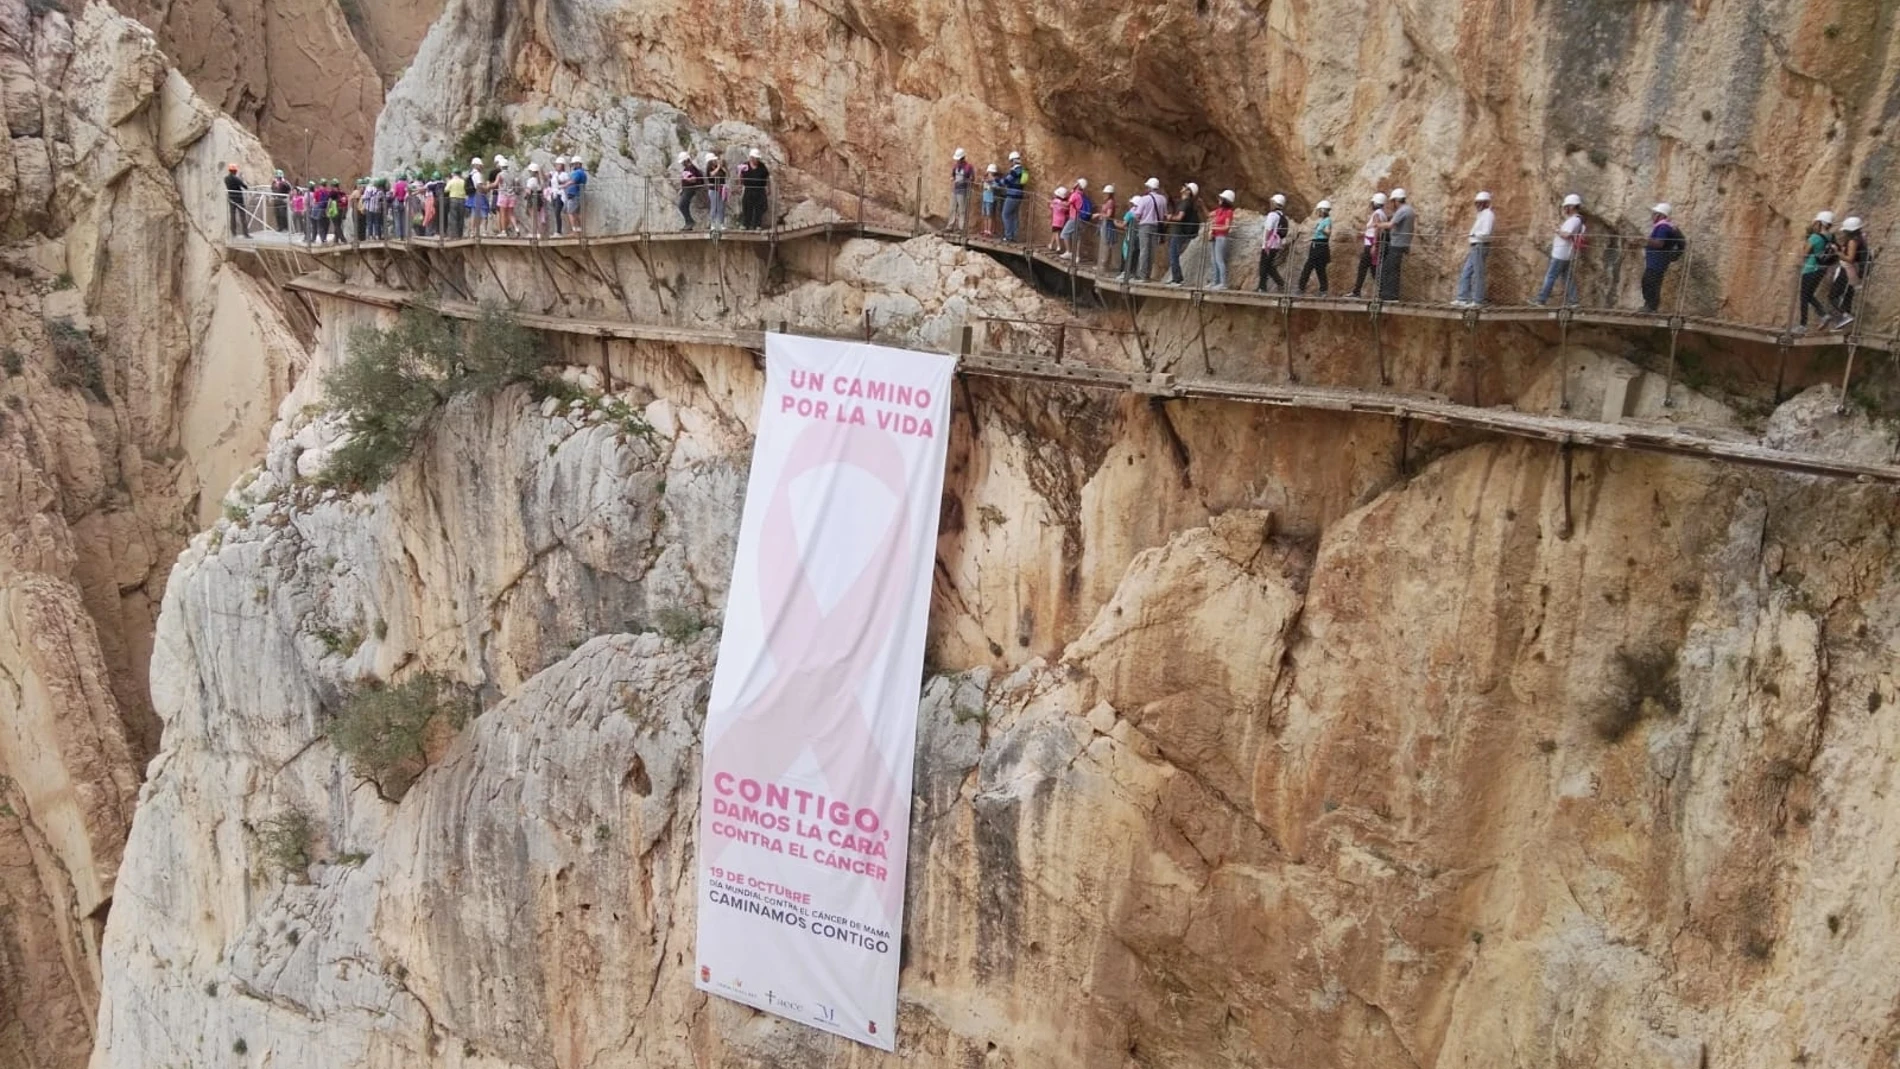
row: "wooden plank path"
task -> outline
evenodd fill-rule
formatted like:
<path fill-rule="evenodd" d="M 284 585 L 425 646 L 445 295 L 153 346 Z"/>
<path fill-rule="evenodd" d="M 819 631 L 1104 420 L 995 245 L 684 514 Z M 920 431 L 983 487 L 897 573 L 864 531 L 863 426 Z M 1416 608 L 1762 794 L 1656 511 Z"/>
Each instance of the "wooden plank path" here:
<path fill-rule="evenodd" d="M 958 355 L 960 370 L 970 374 L 1045 381 L 1167 398 L 1198 398 L 1409 419 L 1572 446 L 1585 446 L 1667 454 L 1817 476 L 1900 485 L 1900 466 L 1777 449 L 1751 442 L 1719 439 L 1665 424 L 1615 423 L 1463 405 L 1441 399 L 1332 387 L 1259 383 L 1095 368 L 1000 352 L 982 351 Z M 518 321 L 531 329 L 596 338 L 763 349 L 763 330 L 684 326 L 523 314 Z M 393 310 L 415 304 L 419 296 L 411 292 L 351 284 L 308 274 L 289 283 L 293 290 Z M 447 317 L 475 319 L 483 310 L 471 302 L 437 301 L 434 305 Z"/>
<path fill-rule="evenodd" d="M 1705 316 L 1667 314 L 1584 306 L 1564 308 L 1523 305 L 1489 305 L 1472 309 L 1447 303 L 1374 301 L 1354 298 L 1269 294 L 1240 290 L 1214 290 L 1149 281 L 1122 281 L 1039 248 L 947 232 L 928 231 L 955 245 L 984 252 L 1003 262 L 1035 263 L 1091 286 L 1098 294 L 1287 311 L 1308 311 L 1369 318 L 1373 316 L 1454 321 L 1473 327 L 1493 323 L 1562 324 L 1667 331 L 1682 331 L 1786 348 L 1816 348 L 1851 345 L 1888 353 L 1900 346 L 1900 339 L 1887 334 L 1793 334 L 1787 329 Z M 309 246 L 283 241 L 234 239 L 228 245 L 241 252 L 298 254 L 319 260 L 357 255 L 367 250 L 420 251 L 443 249 L 573 247 L 723 242 L 765 245 L 783 242 L 861 237 L 900 242 L 920 235 L 911 229 L 868 223 L 836 221 L 775 230 L 659 231 L 536 238 L 431 238 L 354 242 Z"/>

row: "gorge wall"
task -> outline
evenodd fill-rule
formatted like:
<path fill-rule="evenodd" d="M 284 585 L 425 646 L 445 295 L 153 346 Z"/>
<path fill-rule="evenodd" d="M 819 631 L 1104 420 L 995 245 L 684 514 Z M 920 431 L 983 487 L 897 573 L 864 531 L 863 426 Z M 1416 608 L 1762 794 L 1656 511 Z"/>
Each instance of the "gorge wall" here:
<path fill-rule="evenodd" d="M 224 261 L 220 179 L 227 159 L 256 169 L 269 163 L 252 139 L 196 96 L 143 29 L 96 3 L 74 17 L 10 0 L 0 3 L 0 87 L 9 138 L 0 147 L 0 635 L 0 1065 L 38 1068 L 82 1064 L 91 1045 L 102 982 L 99 949 L 144 763 L 159 750 L 160 725 L 150 701 L 147 668 L 165 575 L 190 534 L 217 516 L 223 489 L 254 460 L 304 348 L 282 320 L 278 296 Z"/>

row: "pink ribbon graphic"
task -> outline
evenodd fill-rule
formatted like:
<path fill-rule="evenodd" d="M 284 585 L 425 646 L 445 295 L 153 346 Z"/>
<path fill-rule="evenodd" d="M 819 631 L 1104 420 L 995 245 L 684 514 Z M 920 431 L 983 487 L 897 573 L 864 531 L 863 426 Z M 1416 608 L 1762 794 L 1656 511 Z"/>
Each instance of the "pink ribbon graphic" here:
<path fill-rule="evenodd" d="M 876 811 L 888 847 L 880 896 L 888 924 L 895 924 L 901 902 L 907 827 L 891 827 L 898 782 L 872 731 L 872 711 L 863 708 L 857 690 L 876 664 L 906 603 L 905 578 L 909 568 L 908 475 L 893 435 L 876 429 L 813 422 L 799 434 L 783 467 L 758 535 L 758 583 L 764 643 L 776 675 L 761 688 L 755 674 L 765 670 L 765 658 L 754 659 L 749 676 L 737 691 L 759 696 L 735 711 L 706 762 L 701 802 L 703 822 L 712 810 L 714 776 L 719 772 L 774 783 L 808 747 L 821 766 L 829 798 Z M 792 508 L 792 483 L 804 473 L 832 464 L 859 469 L 885 486 L 897 500 L 894 516 L 878 545 L 838 602 L 828 611 L 821 608 L 798 543 Z M 829 498 L 817 503 L 821 516 L 839 508 Z M 715 859 L 733 844 L 729 839 L 713 847 Z M 823 484 L 828 494 L 843 483 L 836 477 Z M 829 822 L 809 813 L 806 822 Z"/>

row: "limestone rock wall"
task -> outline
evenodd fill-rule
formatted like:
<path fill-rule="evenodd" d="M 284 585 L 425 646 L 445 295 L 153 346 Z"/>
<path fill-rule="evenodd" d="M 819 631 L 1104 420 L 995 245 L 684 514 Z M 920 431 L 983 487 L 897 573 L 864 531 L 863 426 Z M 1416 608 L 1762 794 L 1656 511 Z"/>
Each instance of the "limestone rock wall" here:
<path fill-rule="evenodd" d="M 370 136 L 388 86 L 403 73 L 428 26 L 441 10 L 441 0 L 272 0 L 265 2 L 114 0 L 117 8 L 155 31 L 167 56 L 201 96 L 256 135 L 280 164 L 299 176 L 349 178 L 363 172 L 369 161 Z"/>
<path fill-rule="evenodd" d="M 769 133 L 793 163 L 850 189 L 863 177 L 874 197 L 908 204 L 921 169 L 934 215 L 943 216 L 950 150 L 966 146 L 979 166 L 1020 148 L 1044 192 L 1080 174 L 1130 190 L 1145 176 L 1239 190 L 1247 208 L 1282 190 L 1301 219 L 1324 197 L 1350 229 L 1373 188 L 1409 187 L 1431 247 L 1414 256 L 1415 272 L 1455 270 L 1472 194 L 1486 188 L 1498 196 L 1501 273 L 1541 275 L 1560 196 L 1580 191 L 1597 235 L 1641 230 L 1655 201 L 1670 200 L 1694 239 L 1695 306 L 1789 302 L 1790 257 L 1815 210 L 1867 215 L 1877 249 L 1895 233 L 1878 195 L 1892 180 L 1898 27 L 1873 0 L 1763 6 L 1753 2 L 1528 4 L 1280 0 L 1263 6 L 1226 0 L 1131 10 L 1082 3 L 941 5 L 921 0 L 849 0 L 840 4 L 724 7 L 614 0 L 449 0 L 378 121 L 377 160 L 436 155 L 482 113 L 567 122 L 576 149 L 618 171 L 664 179 L 674 148 L 708 148 L 689 131 L 647 130 L 618 118 L 628 97 L 678 108 L 702 131 L 733 122 Z M 1605 260 L 1603 285 L 1632 286 L 1634 262 L 1628 257 Z M 644 134 L 660 136 L 654 153 L 638 150 Z"/>
<path fill-rule="evenodd" d="M 919 755 L 900 1042 L 911 1061 L 999 1066 L 1493 1065 L 1537 1049 L 1557 1064 L 1875 1064 L 1900 1042 L 1881 844 L 1896 834 L 1884 806 L 1900 587 L 1889 492 L 1622 453 L 1578 452 L 1567 529 L 1556 451 L 1535 443 L 1446 443 L 1414 477 L 1400 476 L 1382 420 L 1202 402 L 1147 403 L 1042 386 L 967 380 L 957 395 Z M 520 388 L 450 406 L 422 452 L 382 491 L 351 499 L 310 486 L 333 430 L 308 412 L 314 377 L 288 398 L 265 465 L 175 567 L 153 664 L 166 743 L 135 821 L 108 940 L 98 1068 L 247 1057 L 320 1066 L 883 1065 L 891 1059 L 694 994 L 690 988 L 696 736 L 734 533 L 760 373 L 744 352 L 620 343 L 559 351 L 583 392 L 609 388 L 654 429 L 636 434 L 601 401 L 539 402 Z M 428 669 L 453 674 L 488 705 L 399 804 L 383 800 L 323 738 L 343 692 L 360 680 Z M 1771 416 L 1770 438 L 1890 451 L 1894 439 L 1816 389 Z M 262 831 L 292 810 L 312 818 L 309 868 L 273 870 Z M 375 313 L 326 302 L 319 365 Z M 968 299 L 978 309 L 1013 300 L 1012 279 L 979 276 Z M 838 299 L 810 280 L 773 295 L 789 309 Z M 937 266 L 924 241 L 888 253 Z"/>
<path fill-rule="evenodd" d="M 98 3 L 68 15 L 0 2 L 0 80 L 10 137 L 0 158 L 0 417 L 0 1065 L 46 1067 L 82 1065 L 91 1047 L 101 985 L 99 939 L 115 898 L 118 868 L 144 763 L 159 750 L 159 726 L 148 695 L 147 667 L 164 575 L 189 533 L 219 514 L 223 489 L 260 454 L 276 406 L 305 350 L 282 320 L 278 297 L 226 259 L 217 241 L 225 225 L 220 182 L 225 160 L 260 169 L 269 163 L 254 141 L 198 98 L 163 58 L 149 32 Z"/>

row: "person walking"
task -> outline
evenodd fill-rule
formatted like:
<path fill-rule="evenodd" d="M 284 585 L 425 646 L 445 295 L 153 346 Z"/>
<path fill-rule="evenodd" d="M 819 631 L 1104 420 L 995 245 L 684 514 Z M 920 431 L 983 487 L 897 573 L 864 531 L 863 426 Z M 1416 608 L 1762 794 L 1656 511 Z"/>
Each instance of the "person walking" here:
<path fill-rule="evenodd" d="M 1377 280 L 1381 237 L 1386 219 L 1384 208 L 1388 197 L 1382 192 L 1375 192 L 1370 199 L 1371 211 L 1362 236 L 1362 247 L 1354 286 L 1350 294 L 1351 298 L 1362 299 L 1362 291 L 1368 279 Z"/>
<path fill-rule="evenodd" d="M 1013 151 L 1008 154 L 1011 166 L 1003 180 L 1003 198 L 1002 209 L 1003 241 L 1013 243 L 1019 240 L 1020 219 L 1022 204 L 1030 178 L 1019 152 Z"/>
<path fill-rule="evenodd" d="M 1235 211 L 1236 193 L 1231 190 L 1224 190 L 1218 195 L 1217 205 L 1209 215 L 1209 233 L 1211 241 L 1210 259 L 1212 279 L 1208 288 L 1212 290 L 1223 290 L 1227 288 L 1227 253 Z"/>
<path fill-rule="evenodd" d="M 1140 230 L 1138 222 L 1138 203 L 1142 198 L 1141 194 L 1131 198 L 1125 207 L 1122 218 L 1122 228 L 1123 236 L 1121 246 L 1122 269 L 1118 277 L 1118 281 L 1127 282 L 1131 277 L 1131 272 L 1140 261 Z"/>
<path fill-rule="evenodd" d="M 1258 266 L 1257 292 L 1267 293 L 1270 281 L 1277 292 L 1285 293 L 1287 286 L 1279 271 L 1279 265 L 1286 252 L 1291 230 L 1284 195 L 1276 193 L 1270 199 L 1270 210 L 1265 220 Z"/>
<path fill-rule="evenodd" d="M 987 165 L 982 194 L 981 208 L 983 217 L 982 237 L 987 238 L 994 238 L 1000 223 L 1000 211 L 1005 192 L 1002 176 L 996 164 L 992 163 Z"/>
<path fill-rule="evenodd" d="M 241 177 L 239 165 L 231 162 L 227 167 L 224 183 L 227 193 L 228 222 L 231 237 L 241 236 L 247 240 L 251 237 L 245 205 L 245 197 L 248 187 Z"/>
<path fill-rule="evenodd" d="M 287 201 L 291 218 L 295 221 L 296 227 L 293 240 L 298 243 L 307 243 L 307 233 L 305 225 L 304 190 L 301 185 L 293 186 Z"/>
<path fill-rule="evenodd" d="M 676 160 L 679 188 L 677 196 L 677 207 L 682 220 L 681 230 L 692 230 L 695 225 L 693 207 L 704 178 L 703 172 L 693 161 L 690 152 L 680 152 Z"/>
<path fill-rule="evenodd" d="M 1668 268 L 1680 258 L 1686 248 L 1686 238 L 1670 219 L 1670 206 L 1664 201 L 1653 206 L 1650 232 L 1645 243 L 1644 270 L 1641 279 L 1641 289 L 1645 311 L 1653 314 L 1660 311 L 1662 286 Z"/>
<path fill-rule="evenodd" d="M 1795 329 L 1795 333 L 1806 333 L 1809 323 L 1809 308 L 1813 309 L 1823 326 L 1830 325 L 1835 313 L 1822 300 L 1817 293 L 1830 268 L 1839 262 L 1839 253 L 1831 234 L 1834 219 L 1832 211 L 1821 211 L 1812 221 L 1804 236 L 1804 255 L 1799 278 L 1799 324 Z"/>
<path fill-rule="evenodd" d="M 561 205 L 565 215 L 568 232 L 578 236 L 584 233 L 582 222 L 584 205 L 583 200 L 589 176 L 581 157 L 571 157 L 562 190 Z"/>
<path fill-rule="evenodd" d="M 1122 281 L 1133 279 L 1144 282 L 1152 280 L 1155 246 L 1162 218 L 1167 211 L 1167 200 L 1160 192 L 1159 178 L 1151 177 L 1146 181 L 1144 192 L 1131 200 L 1131 208 L 1134 218 L 1132 232 L 1135 236 L 1134 270 L 1130 272 L 1125 258 Z"/>
<path fill-rule="evenodd" d="M 1298 292 L 1304 296 L 1309 279 L 1316 275 L 1318 282 L 1318 296 L 1328 297 L 1328 268 L 1330 261 L 1331 232 L 1333 224 L 1330 201 L 1321 199 L 1315 207 L 1318 214 L 1308 246 L 1308 254 L 1299 279 Z"/>
<path fill-rule="evenodd" d="M 1468 236 L 1468 253 L 1459 276 L 1454 304 L 1474 307 L 1484 304 L 1486 291 L 1486 262 L 1495 227 L 1491 193 L 1481 191 L 1474 198 L 1476 215 Z"/>
<path fill-rule="evenodd" d="M 961 147 L 954 149 L 951 173 L 951 203 L 947 230 L 957 233 L 966 233 L 968 229 L 968 206 L 976 176 L 974 168 L 968 161 L 966 151 Z"/>
<path fill-rule="evenodd" d="M 1832 330 L 1843 330 L 1854 321 L 1853 309 L 1856 292 L 1864 285 L 1872 260 L 1865 234 L 1863 220 L 1855 215 L 1842 221 L 1839 242 L 1839 261 L 1830 290 L 1831 300 L 1837 311 L 1829 325 Z"/>
<path fill-rule="evenodd" d="M 1068 220 L 1069 206 L 1069 189 L 1065 186 L 1058 186 L 1053 192 L 1049 203 L 1051 222 L 1051 236 L 1046 247 L 1048 251 L 1060 252 L 1063 231 Z"/>
<path fill-rule="evenodd" d="M 525 211 L 524 227 L 529 237 L 538 239 L 545 234 L 545 183 L 542 177 L 540 165 L 536 162 L 530 162 L 520 185 L 519 208 Z"/>
<path fill-rule="evenodd" d="M 1416 214 L 1409 204 L 1406 190 L 1402 187 L 1395 187 L 1388 198 L 1398 205 L 1384 225 L 1387 238 L 1380 265 L 1380 300 L 1385 301 L 1399 301 L 1401 292 L 1403 262 L 1411 247 L 1414 234 Z"/>
<path fill-rule="evenodd" d="M 1191 241 L 1198 235 L 1203 219 L 1203 209 L 1198 197 L 1199 189 L 1195 182 L 1187 182 L 1178 192 L 1173 212 L 1166 217 L 1171 224 L 1168 244 L 1169 264 L 1169 286 L 1184 286 L 1185 280 L 1181 257 Z"/>
<path fill-rule="evenodd" d="M 283 170 L 275 170 L 270 189 L 272 196 L 272 214 L 276 230 L 285 233 L 289 232 L 289 216 L 288 199 L 293 187 L 286 177 Z"/>
<path fill-rule="evenodd" d="M 1098 247 L 1096 261 L 1096 270 L 1104 273 L 1111 270 L 1120 239 L 1118 223 L 1118 205 L 1115 194 L 1115 186 L 1111 183 L 1103 186 L 1103 201 L 1095 213 L 1099 219 Z"/>
<path fill-rule="evenodd" d="M 1550 255 L 1550 261 L 1544 281 L 1532 303 L 1539 306 L 1546 305 L 1555 286 L 1561 281 L 1565 288 L 1565 304 L 1573 307 L 1578 303 L 1579 297 L 1574 269 L 1576 256 L 1585 237 L 1586 225 L 1582 215 L 1582 199 L 1577 193 L 1565 195 L 1561 205 L 1562 217 L 1554 232 Z"/>
<path fill-rule="evenodd" d="M 1085 226 L 1094 219 L 1095 206 L 1088 192 L 1088 179 L 1079 176 L 1071 188 L 1069 198 L 1069 216 L 1063 236 L 1063 242 L 1066 248 L 1063 258 L 1074 259 L 1079 263 L 1081 259 L 1081 244 Z"/>
<path fill-rule="evenodd" d="M 709 212 L 709 225 L 712 230 L 722 233 L 726 228 L 729 193 L 729 172 L 725 161 L 720 154 L 708 152 L 706 156 L 705 177 L 708 194 Z"/>
<path fill-rule="evenodd" d="M 758 149 L 749 149 L 747 158 L 739 173 L 741 192 L 741 215 L 743 228 L 755 230 L 767 227 L 770 193 L 770 170 Z"/>

